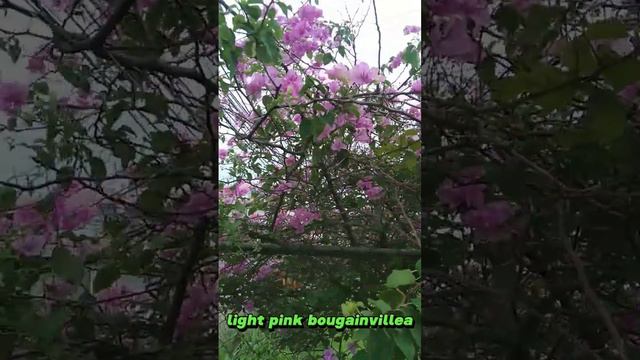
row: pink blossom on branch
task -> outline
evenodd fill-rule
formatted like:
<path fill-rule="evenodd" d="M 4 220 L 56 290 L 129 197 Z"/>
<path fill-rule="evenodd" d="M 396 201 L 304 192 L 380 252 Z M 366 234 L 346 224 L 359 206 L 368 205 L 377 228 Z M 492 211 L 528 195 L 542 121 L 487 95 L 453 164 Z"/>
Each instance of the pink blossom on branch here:
<path fill-rule="evenodd" d="M 369 65 L 363 62 L 359 62 L 354 68 L 350 70 L 349 74 L 350 80 L 354 83 L 358 85 L 367 85 L 375 81 L 381 81 L 385 79 L 379 73 L 377 68 L 370 68 Z"/>
<path fill-rule="evenodd" d="M 470 210 L 462 214 L 462 220 L 464 225 L 482 231 L 491 231 L 496 229 L 510 219 L 515 213 L 514 207 L 506 201 L 494 201 L 496 202 L 489 203 L 480 208 Z"/>
<path fill-rule="evenodd" d="M 477 184 L 458 186 L 449 179 L 446 179 L 442 184 L 437 191 L 437 195 L 441 202 L 447 205 L 452 209 L 455 209 L 462 205 L 464 205 L 470 208 L 483 206 L 484 202 L 484 190 L 486 189 L 486 185 L 482 184 Z"/>
<path fill-rule="evenodd" d="M 11 245 L 14 250 L 19 254 L 23 256 L 36 256 L 40 255 L 43 249 L 49 238 L 49 234 L 36 234 L 30 233 L 25 236 L 13 241 Z"/>
<path fill-rule="evenodd" d="M 407 26 L 403 29 L 403 33 L 406 35 L 413 33 L 419 33 L 421 29 L 419 26 Z"/>
<path fill-rule="evenodd" d="M 445 57 L 464 62 L 472 63 L 476 63 L 482 60 L 485 56 L 479 41 L 471 37 L 467 29 L 467 19 L 456 18 L 435 20 L 430 32 L 431 40 L 431 50 L 435 56 Z"/>
<path fill-rule="evenodd" d="M 343 143 L 341 138 L 338 137 L 334 139 L 333 142 L 331 146 L 331 150 L 335 152 L 339 152 L 338 151 L 347 149 L 347 146 Z"/>
<path fill-rule="evenodd" d="M 78 182 L 73 182 L 65 191 L 56 197 L 52 217 L 55 224 L 61 231 L 68 231 L 83 227 L 91 222 L 99 213 L 98 204 L 100 200 L 100 196 L 92 190 L 85 188 Z"/>
<path fill-rule="evenodd" d="M 12 115 L 25 105 L 27 102 L 29 90 L 27 85 L 17 82 L 10 81 L 12 82 L 0 82 L 0 110 L 3 111 L 9 115 Z"/>
<path fill-rule="evenodd" d="M 364 191 L 367 196 L 372 200 L 378 199 L 382 196 L 384 192 L 382 188 L 374 184 L 372 179 L 369 175 L 355 183 L 359 188 Z"/>

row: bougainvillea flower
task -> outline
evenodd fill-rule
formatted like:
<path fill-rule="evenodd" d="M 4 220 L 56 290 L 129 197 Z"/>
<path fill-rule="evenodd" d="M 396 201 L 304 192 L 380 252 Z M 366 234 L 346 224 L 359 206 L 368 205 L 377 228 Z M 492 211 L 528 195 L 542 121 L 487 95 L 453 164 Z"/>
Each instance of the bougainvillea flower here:
<path fill-rule="evenodd" d="M 11 245 L 14 250 L 19 254 L 23 256 L 36 256 L 40 255 L 44 247 L 48 240 L 49 236 L 48 234 L 35 234 L 31 233 L 21 238 L 14 240 Z"/>
<path fill-rule="evenodd" d="M 17 208 L 13 214 L 13 225 L 18 227 L 33 228 L 43 226 L 45 223 L 45 219 L 41 213 L 33 206 L 24 206 L 24 207 Z"/>
<path fill-rule="evenodd" d="M 0 82 L 0 109 L 8 114 L 12 115 L 18 110 L 26 104 L 28 97 L 29 90 L 27 85 L 17 82 Z"/>
<path fill-rule="evenodd" d="M 331 148 L 332 151 L 337 152 L 341 150 L 347 149 L 347 145 L 346 145 L 343 143 L 341 138 L 337 137 L 336 139 L 335 137 L 332 143 Z"/>
<path fill-rule="evenodd" d="M 460 186 L 456 185 L 452 180 L 446 179 L 439 188 L 436 193 L 439 199 L 443 204 L 448 205 L 451 209 L 455 209 L 464 204 L 468 207 L 481 207 L 484 203 L 484 191 L 487 185 L 481 184 L 464 185 Z"/>
<path fill-rule="evenodd" d="M 375 185 L 371 177 L 367 176 L 357 182 L 356 184 L 360 189 L 364 191 L 367 196 L 372 200 L 375 200 L 383 196 L 383 189 L 380 187 Z"/>
<path fill-rule="evenodd" d="M 369 67 L 367 63 L 363 62 L 359 62 L 349 73 L 349 77 L 352 82 L 358 85 L 366 85 L 371 83 L 375 80 L 379 80 L 379 76 L 378 69 Z"/>
<path fill-rule="evenodd" d="M 323 16 L 323 11 L 320 9 L 308 4 L 306 4 L 301 7 L 298 12 L 298 16 L 302 19 L 312 22 L 319 18 Z"/>
<path fill-rule="evenodd" d="M 104 312 L 108 314 L 112 314 L 125 312 L 132 301 L 132 294 L 134 293 L 132 289 L 118 280 L 109 288 L 99 291 L 95 296 L 99 303 L 99 308 Z"/>
<path fill-rule="evenodd" d="M 421 84 L 421 80 L 419 79 L 417 80 L 411 84 L 411 92 L 416 93 L 420 93 L 422 89 Z"/>
<path fill-rule="evenodd" d="M 250 193 L 251 191 L 251 186 L 248 182 L 240 181 L 236 184 L 235 189 L 235 196 L 237 197 L 241 197 L 246 195 Z"/>
<path fill-rule="evenodd" d="M 289 93 L 294 97 L 298 97 L 299 93 L 303 86 L 302 78 L 298 74 L 291 70 L 283 77 L 281 85 L 283 91 Z"/>
<path fill-rule="evenodd" d="M 324 350 L 323 355 L 323 360 L 338 360 L 338 358 L 335 354 L 334 350 L 330 348 L 328 348 Z"/>
<path fill-rule="evenodd" d="M 57 196 L 54 205 L 54 209 L 52 214 L 54 222 L 59 229 L 63 231 L 71 231 L 89 224 L 99 213 L 98 203 L 100 199 L 97 193 L 92 190 L 85 188 L 78 182 L 73 182 L 63 193 Z"/>
<path fill-rule="evenodd" d="M 463 213 L 461 217 L 464 225 L 482 231 L 489 231 L 494 230 L 505 223 L 508 220 L 515 214 L 515 210 L 511 204 L 505 201 L 495 201 L 477 209 L 473 209 Z"/>
<path fill-rule="evenodd" d="M 36 55 L 33 55 L 29 58 L 28 63 L 26 69 L 32 73 L 37 73 L 41 74 L 46 72 L 46 67 L 45 58 L 43 55 L 39 54 L 34 54 Z"/>
<path fill-rule="evenodd" d="M 479 41 L 471 37 L 467 28 L 467 20 L 459 17 L 448 19 L 439 19 L 435 21 L 430 31 L 431 39 L 431 50 L 435 56 L 445 57 L 464 62 L 472 63 L 476 63 L 482 60 L 485 55 Z"/>
<path fill-rule="evenodd" d="M 618 95 L 624 103 L 629 104 L 633 103 L 636 98 L 637 98 L 639 93 L 640 93 L 640 87 L 637 82 L 624 87 L 621 91 L 618 92 Z"/>
<path fill-rule="evenodd" d="M 413 33 L 419 33 L 421 29 L 419 26 L 405 26 L 404 30 L 403 28 L 403 33 L 406 35 Z"/>
<path fill-rule="evenodd" d="M 441 17 L 459 17 L 464 19 L 466 24 L 466 19 L 471 19 L 477 31 L 477 28 L 489 25 L 491 20 L 491 16 L 488 9 L 488 5 L 486 0 L 428 0 L 427 5 L 433 15 Z"/>
<path fill-rule="evenodd" d="M 256 74 L 247 79 L 247 83 L 246 87 L 247 93 L 251 96 L 255 96 L 259 94 L 261 90 L 265 87 L 267 80 L 267 79 L 264 75 L 260 74 Z"/>
<path fill-rule="evenodd" d="M 44 285 L 45 295 L 49 298 L 59 300 L 64 299 L 71 295 L 75 289 L 74 285 L 66 281 L 56 278 L 45 281 Z"/>
<path fill-rule="evenodd" d="M 285 165 L 288 166 L 293 166 L 296 162 L 296 157 L 292 155 L 290 156 L 288 156 L 285 160 Z"/>
<path fill-rule="evenodd" d="M 388 68 L 392 70 L 398 67 L 402 64 L 404 53 L 404 51 L 401 51 L 401 52 L 394 56 L 391 60 Z"/>
<path fill-rule="evenodd" d="M 218 151 L 218 156 L 219 160 L 224 161 L 228 155 L 228 149 L 223 148 L 219 148 Z"/>
<path fill-rule="evenodd" d="M 266 216 L 264 211 L 262 210 L 256 210 L 256 211 L 250 214 L 249 217 L 249 222 L 256 224 L 264 223 L 264 220 L 266 220 Z"/>
<path fill-rule="evenodd" d="M 177 212 L 180 213 L 179 220 L 189 223 L 195 223 L 203 217 L 210 216 L 216 207 L 216 199 L 212 194 L 201 191 L 195 191 L 190 194 L 188 200 L 178 208 Z"/>
<path fill-rule="evenodd" d="M 331 79 L 343 81 L 345 82 L 349 80 L 349 72 L 348 68 L 344 65 L 340 64 L 335 64 L 331 69 L 327 70 L 327 76 Z"/>

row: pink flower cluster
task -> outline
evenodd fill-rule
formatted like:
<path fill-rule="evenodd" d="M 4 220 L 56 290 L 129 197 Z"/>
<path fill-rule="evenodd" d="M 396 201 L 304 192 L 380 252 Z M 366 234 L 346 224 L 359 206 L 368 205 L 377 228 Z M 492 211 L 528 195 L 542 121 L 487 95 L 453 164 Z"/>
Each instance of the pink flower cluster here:
<path fill-rule="evenodd" d="M 39 256 L 46 243 L 52 238 L 56 231 L 72 231 L 83 227 L 91 222 L 99 213 L 98 203 L 100 200 L 98 194 L 88 189 L 83 188 L 79 183 L 73 182 L 68 189 L 55 196 L 53 212 L 47 217 L 43 216 L 34 205 L 21 206 L 13 212 L 11 221 L 6 217 L 0 217 L 0 235 L 14 231 L 21 236 L 12 242 L 12 248 L 18 253 L 24 256 Z"/>
<path fill-rule="evenodd" d="M 185 202 L 178 207 L 176 211 L 178 214 L 176 217 L 176 221 L 180 223 L 188 223 L 193 224 L 203 217 L 212 216 L 217 207 L 217 195 L 213 190 L 213 185 L 209 183 L 204 186 L 202 190 L 197 190 L 190 193 L 186 202 Z"/>
<path fill-rule="evenodd" d="M 484 192 L 488 186 L 477 182 L 483 177 L 485 173 L 483 167 L 470 167 L 464 169 L 454 176 L 456 181 L 446 178 L 437 191 L 437 195 L 442 203 L 448 205 L 451 209 L 455 209 L 462 212 L 461 218 L 464 225 L 483 232 L 490 232 L 496 230 L 510 219 L 515 214 L 515 209 L 507 201 L 496 201 L 485 204 L 485 197 Z"/>
<path fill-rule="evenodd" d="M 221 260 L 218 265 L 219 269 L 219 273 L 224 276 L 237 275 L 241 274 L 247 270 L 250 263 L 249 259 L 245 259 L 236 264 L 228 264 Z"/>
<path fill-rule="evenodd" d="M 303 234 L 305 226 L 310 225 L 313 221 L 322 219 L 319 213 L 314 211 L 309 210 L 305 208 L 297 208 L 291 211 L 282 211 L 279 213 L 275 223 L 277 227 L 281 228 L 287 226 L 295 230 L 296 234 Z"/>
<path fill-rule="evenodd" d="M 358 85 L 367 85 L 372 83 L 375 81 L 384 81 L 384 76 L 379 73 L 379 69 L 370 66 L 364 62 L 359 62 L 350 70 L 344 65 L 340 64 L 336 64 L 333 68 L 326 70 L 326 74 L 329 79 L 340 81 L 340 82 L 351 83 Z M 328 85 L 334 84 L 333 82 Z"/>
<path fill-rule="evenodd" d="M 235 186 L 231 187 L 224 187 L 221 194 L 222 198 L 224 204 L 228 205 L 233 204 L 237 201 L 237 199 L 247 195 L 251 193 L 251 186 L 249 183 L 242 181 L 238 181 Z"/>
<path fill-rule="evenodd" d="M 180 336 L 184 334 L 195 325 L 204 318 L 209 308 L 217 302 L 217 283 L 212 277 L 208 277 L 203 281 L 197 280 L 187 288 L 186 295 L 181 307 L 180 314 L 177 320 L 176 327 L 176 336 Z"/>
<path fill-rule="evenodd" d="M 265 279 L 270 275 L 273 273 L 276 268 L 282 261 L 280 260 L 275 259 L 271 259 L 261 266 L 256 273 L 253 278 L 253 281 L 261 281 Z"/>
<path fill-rule="evenodd" d="M 431 20 L 432 24 L 430 31 L 432 53 L 436 56 L 447 57 L 461 62 L 476 63 L 483 59 L 484 53 L 479 39 L 481 28 L 490 24 L 490 16 L 486 0 L 428 0 L 427 5 L 433 15 Z"/>
<path fill-rule="evenodd" d="M 374 185 L 372 178 L 368 176 L 358 181 L 356 185 L 362 190 L 364 191 L 366 195 L 369 199 L 374 200 L 381 198 L 383 195 L 384 190 L 381 187 Z"/>
<path fill-rule="evenodd" d="M 322 15 L 322 10 L 310 5 L 304 5 L 299 10 L 297 15 L 288 19 L 281 16 L 278 19 L 285 29 L 283 37 L 283 43 L 288 46 L 292 55 L 296 57 L 302 57 L 308 52 L 313 52 L 319 49 L 323 43 L 328 42 L 330 35 L 330 29 L 317 21 Z"/>
<path fill-rule="evenodd" d="M 29 89 L 27 85 L 18 82 L 10 81 L 8 82 L 0 82 L 0 110 L 3 111 L 9 115 L 13 115 L 22 107 L 27 103 Z"/>

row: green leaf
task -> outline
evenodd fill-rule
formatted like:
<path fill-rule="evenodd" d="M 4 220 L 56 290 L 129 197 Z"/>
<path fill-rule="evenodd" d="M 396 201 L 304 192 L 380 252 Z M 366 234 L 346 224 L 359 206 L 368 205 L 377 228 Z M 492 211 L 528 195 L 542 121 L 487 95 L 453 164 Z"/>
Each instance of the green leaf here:
<path fill-rule="evenodd" d="M 323 131 L 325 124 L 322 120 L 318 118 L 314 119 L 304 118 L 300 125 L 299 132 L 302 139 L 314 139 Z"/>
<path fill-rule="evenodd" d="M 89 164 L 91 169 L 91 173 L 92 177 L 97 178 L 104 178 L 106 175 L 106 168 L 104 163 L 102 159 L 95 157 L 91 157 L 89 160 Z"/>
<path fill-rule="evenodd" d="M 277 46 L 277 41 L 274 34 L 272 30 L 263 28 L 257 33 L 256 50 L 256 58 L 260 61 L 267 64 L 272 64 L 276 63 L 280 61 L 280 52 Z"/>
<path fill-rule="evenodd" d="M 144 210 L 150 212 L 156 212 L 164 207 L 164 201 L 165 197 L 157 191 L 148 189 L 143 192 L 140 196 L 138 200 L 138 205 Z"/>
<path fill-rule="evenodd" d="M 54 310 L 44 319 L 38 322 L 34 329 L 35 335 L 39 338 L 45 341 L 51 341 L 58 337 L 67 320 L 69 317 L 68 309 L 64 308 L 59 308 Z"/>
<path fill-rule="evenodd" d="M 607 91 L 598 91 L 591 96 L 587 112 L 587 126 L 589 133 L 593 136 L 596 141 L 603 143 L 608 143 L 618 138 L 623 135 L 626 123 L 626 108 L 620 102 L 618 98 L 613 92 Z"/>
<path fill-rule="evenodd" d="M 612 19 L 608 19 L 593 23 L 588 26 L 585 34 L 587 38 L 592 40 L 603 39 L 615 39 L 627 36 L 627 28 L 623 22 L 616 20 Z"/>
<path fill-rule="evenodd" d="M 249 16 L 255 20 L 259 20 L 261 16 L 261 11 L 259 7 L 255 6 L 242 6 L 244 4 L 241 4 L 242 7 L 248 14 Z"/>
<path fill-rule="evenodd" d="M 287 15 L 289 10 L 289 6 L 284 3 L 280 1 L 278 1 L 277 4 L 285 15 Z"/>
<path fill-rule="evenodd" d="M 151 146 L 154 151 L 159 152 L 166 153 L 170 153 L 175 148 L 178 143 L 178 139 L 176 137 L 172 132 L 168 131 L 159 131 L 157 132 L 151 133 Z"/>
<path fill-rule="evenodd" d="M 95 293 L 103 289 L 109 288 L 114 282 L 120 278 L 121 274 L 119 267 L 113 264 L 111 264 L 99 269 L 93 281 L 92 288 L 93 286 L 93 292 Z"/>
<path fill-rule="evenodd" d="M 520 75 L 516 74 L 515 76 L 501 79 L 495 81 L 492 87 L 492 96 L 496 101 L 503 102 L 508 102 L 513 100 L 517 98 L 520 94 L 528 89 L 527 83 L 525 79 Z"/>
<path fill-rule="evenodd" d="M 15 189 L 7 187 L 0 187 L 0 211 L 5 211 L 10 210 L 15 208 L 15 204 L 17 199 L 17 193 Z"/>
<path fill-rule="evenodd" d="M 86 92 L 90 92 L 90 84 L 88 78 L 89 74 L 86 68 L 80 67 L 80 68 L 62 64 L 63 65 L 58 66 L 58 70 L 65 80 L 66 80 L 75 87 L 80 89 Z"/>
<path fill-rule="evenodd" d="M 113 145 L 113 151 L 114 155 L 120 159 L 123 167 L 126 167 L 131 161 L 135 159 L 135 150 L 130 144 L 119 142 Z"/>
<path fill-rule="evenodd" d="M 322 62 L 325 66 L 333 61 L 333 56 L 331 54 L 327 53 L 325 53 L 322 57 Z"/>
<path fill-rule="evenodd" d="M 244 49 L 245 55 L 249 58 L 254 58 L 256 55 L 256 43 L 254 39 L 249 39 L 245 45 L 243 51 Z"/>
<path fill-rule="evenodd" d="M 414 45 L 409 45 L 406 49 L 403 54 L 403 60 L 412 67 L 412 68 L 415 72 L 420 66 L 420 55 L 418 51 L 415 47 Z"/>
<path fill-rule="evenodd" d="M 573 72 L 582 76 L 589 75 L 595 71 L 598 65 L 597 60 L 594 54 L 589 40 L 583 37 L 580 37 L 570 42 L 568 46 L 566 46 L 561 56 L 561 63 L 566 66 Z"/>
<path fill-rule="evenodd" d="M 37 82 L 32 85 L 32 90 L 33 88 L 34 92 L 42 94 L 49 94 L 49 87 L 47 83 L 48 82 L 42 81 L 38 82 Z"/>
<path fill-rule="evenodd" d="M 0 360 L 10 360 L 14 353 L 14 349 L 17 338 L 17 335 L 13 334 L 0 334 Z"/>
<path fill-rule="evenodd" d="M 615 65 L 607 67 L 602 73 L 602 76 L 613 86 L 614 90 L 620 90 L 626 86 L 635 82 L 640 81 L 640 60 L 629 58 Z"/>
<path fill-rule="evenodd" d="M 145 101 L 144 109 L 149 112 L 157 116 L 165 118 L 169 108 L 168 103 L 166 97 L 160 94 L 148 93 L 143 95 L 144 103 Z"/>
<path fill-rule="evenodd" d="M 52 271 L 63 278 L 75 284 L 81 283 L 84 273 L 84 267 L 81 259 L 73 255 L 66 248 L 58 246 L 52 251 L 51 261 Z"/>
<path fill-rule="evenodd" d="M 373 305 L 380 310 L 382 314 L 384 314 L 392 310 L 391 306 L 384 301 L 382 300 L 376 299 L 378 300 L 372 300 L 370 301 L 372 305 Z"/>
<path fill-rule="evenodd" d="M 513 6 L 503 4 L 503 5 L 498 8 L 495 14 L 495 20 L 497 25 L 499 29 L 502 29 L 509 33 L 514 33 L 517 29 L 521 21 L 521 17 Z"/>
<path fill-rule="evenodd" d="M 396 344 L 403 354 L 407 360 L 415 359 L 416 351 L 415 345 L 413 342 L 411 334 L 409 329 L 392 329 L 396 331 L 395 332 L 393 338 Z"/>
<path fill-rule="evenodd" d="M 273 103 L 274 99 L 273 97 L 269 95 L 265 95 L 262 99 L 263 105 L 264 105 L 266 109 L 270 109 L 272 107 L 272 103 Z"/>
<path fill-rule="evenodd" d="M 400 292 L 397 288 L 392 288 L 384 290 L 380 293 L 379 298 L 384 301 L 393 309 L 397 309 L 405 300 L 405 295 Z"/>
<path fill-rule="evenodd" d="M 7 52 L 11 59 L 13 63 L 16 63 L 19 59 L 22 52 L 22 48 L 21 47 L 18 38 L 13 38 L 14 42 L 7 48 Z"/>
<path fill-rule="evenodd" d="M 368 360 L 388 360 L 393 358 L 394 347 L 389 344 L 392 340 L 388 337 L 383 329 L 372 329 L 368 338 L 366 351 L 368 355 Z"/>
<path fill-rule="evenodd" d="M 405 269 L 407 270 L 393 270 L 391 274 L 388 277 L 385 285 L 390 288 L 396 288 L 402 286 L 415 284 L 416 279 L 411 270 Z"/>
<path fill-rule="evenodd" d="M 344 316 L 350 316 L 356 314 L 358 309 L 358 302 L 350 301 L 344 302 L 346 303 L 341 304 L 341 309 Z"/>

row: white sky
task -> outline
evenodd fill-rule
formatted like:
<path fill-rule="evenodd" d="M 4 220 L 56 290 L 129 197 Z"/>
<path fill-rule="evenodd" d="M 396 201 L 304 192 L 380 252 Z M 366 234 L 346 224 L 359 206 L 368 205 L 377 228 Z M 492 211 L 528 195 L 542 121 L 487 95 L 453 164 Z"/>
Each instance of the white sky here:
<path fill-rule="evenodd" d="M 377 0 L 376 4 L 382 40 L 381 60 L 384 65 L 393 56 L 406 47 L 406 43 L 413 37 L 403 35 L 403 28 L 408 25 L 420 26 L 421 0 Z M 322 9 L 324 18 L 337 22 L 348 20 L 350 15 L 359 21 L 367 14 L 364 23 L 356 40 L 356 48 L 359 58 L 373 66 L 377 66 L 378 34 L 375 22 L 374 11 L 371 0 L 345 0 L 341 1 L 329 0 L 320 0 L 318 7 Z M 305 2 L 297 1 L 290 0 L 285 2 L 291 4 L 296 10 L 296 6 Z"/>

